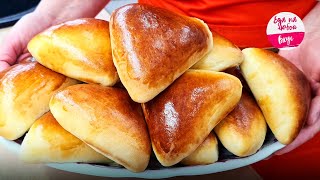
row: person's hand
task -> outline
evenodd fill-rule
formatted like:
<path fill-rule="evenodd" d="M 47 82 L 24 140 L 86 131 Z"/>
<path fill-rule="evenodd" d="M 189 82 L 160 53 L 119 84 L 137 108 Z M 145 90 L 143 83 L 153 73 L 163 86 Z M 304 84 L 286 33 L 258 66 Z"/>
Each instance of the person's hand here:
<path fill-rule="evenodd" d="M 30 56 L 30 55 L 27 50 L 27 44 L 32 37 L 49 26 L 48 22 L 42 22 L 44 21 L 33 13 L 30 13 L 22 18 L 19 22 L 15 24 L 5 38 L 1 45 L 0 50 L 0 71 L 2 71 L 17 62 Z"/>
<path fill-rule="evenodd" d="M 320 53 L 319 49 L 320 45 L 320 33 L 315 33 L 311 35 L 312 39 L 307 39 L 297 48 L 292 50 L 284 51 L 280 50 L 279 54 L 289 60 L 296 65 L 299 69 L 303 71 L 310 83 L 312 90 L 312 98 L 310 106 L 307 120 L 303 128 L 294 141 L 290 144 L 284 148 L 275 153 L 276 155 L 280 155 L 288 152 L 296 148 L 302 144 L 309 140 L 317 134 L 320 130 Z"/>
<path fill-rule="evenodd" d="M 101 11 L 110 0 L 67 0 L 69 1 L 61 0 L 57 1 L 47 0 L 42 0 L 39 4 L 34 12 L 29 14 L 25 16 L 16 23 L 5 38 L 0 47 L 0 72 L 19 61 L 24 59 L 30 56 L 27 49 L 27 45 L 31 38 L 42 31 L 51 26 L 57 24 L 70 20 L 87 17 L 87 18 L 94 17 Z"/>

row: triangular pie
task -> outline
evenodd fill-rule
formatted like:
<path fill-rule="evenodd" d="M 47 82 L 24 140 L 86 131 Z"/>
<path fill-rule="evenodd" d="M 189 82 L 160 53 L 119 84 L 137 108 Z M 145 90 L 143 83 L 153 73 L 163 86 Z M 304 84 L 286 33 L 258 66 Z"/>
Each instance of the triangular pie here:
<path fill-rule="evenodd" d="M 18 64 L 12 67 L 2 74 L 2 77 L 0 81 L 0 136 L 10 140 L 15 140 L 22 136 L 31 126 L 34 122 L 36 120 L 49 110 L 49 103 L 51 96 L 59 90 L 71 85 L 77 84 L 79 82 L 73 79 L 65 77 L 65 76 L 50 70 L 36 62 L 26 62 L 24 63 Z"/>
<path fill-rule="evenodd" d="M 146 125 L 140 105 L 132 101 L 126 91 L 122 89 L 109 87 L 103 87 L 96 84 L 82 84 L 69 87 L 56 94 L 50 101 L 50 110 L 56 119 L 62 127 L 97 151 L 119 164 L 132 171 L 137 172 L 143 171 L 147 166 L 149 161 L 151 149 L 151 145 Z"/>
<path fill-rule="evenodd" d="M 219 152 L 218 149 L 218 141 L 215 134 L 214 133 L 210 133 L 203 143 L 201 143 L 199 147 L 191 154 L 185 158 L 181 161 L 181 164 L 186 165 L 202 165 L 211 164 L 217 161 Z"/>
<path fill-rule="evenodd" d="M 22 160 L 26 162 L 37 163 L 41 163 L 56 162 L 60 163 L 73 162 L 101 163 L 111 163 L 112 161 L 107 158 L 99 153 L 95 151 L 83 142 L 77 138 L 61 127 L 55 119 L 50 112 L 45 114 L 34 123 L 24 138 L 23 142 L 21 146 L 20 156 Z"/>
<path fill-rule="evenodd" d="M 109 30 L 109 24 L 107 21 L 91 18 L 85 18 L 66 22 L 52 27 L 37 35 L 28 43 L 28 50 L 37 61 L 48 68 L 72 78 L 89 83 L 97 83 L 106 86 L 113 86 L 118 80 L 118 76 L 112 60 L 112 54 Z"/>
<path fill-rule="evenodd" d="M 214 128 L 214 132 L 215 131 L 219 139 L 225 148 L 232 153 L 238 156 L 242 157 L 251 155 L 257 152 L 261 147 L 265 139 L 266 134 L 267 130 L 267 125 L 264 117 L 259 107 L 252 96 L 247 92 L 243 90 L 242 96 L 238 104 L 233 111 Z"/>
<path fill-rule="evenodd" d="M 277 139 L 283 144 L 289 144 L 294 140 L 302 128 L 307 117 L 311 98 L 311 92 L 309 82 L 303 73 L 297 67 L 287 60 L 277 54 L 270 51 L 256 48 L 248 48 L 243 50 L 244 56 L 244 62 L 240 65 L 241 71 L 253 94 L 265 118 L 268 125 Z"/>
<path fill-rule="evenodd" d="M 171 84 L 176 79 L 188 69 L 203 57 L 211 50 L 213 45 L 212 40 L 212 35 L 207 25 L 201 20 L 177 14 L 167 10 L 147 5 L 139 4 L 131 4 L 117 9 L 112 15 L 110 21 L 111 44 L 113 51 L 113 60 L 118 72 L 121 81 L 134 101 L 141 103 L 149 101 Z"/>
<path fill-rule="evenodd" d="M 240 49 L 230 41 L 217 33 L 213 31 L 212 30 L 213 39 L 213 43 L 214 45 L 212 49 L 209 53 L 193 66 L 192 65 L 192 69 L 212 70 L 215 71 L 223 71 L 229 68 L 239 66 L 242 62 L 244 57 Z"/>
<path fill-rule="evenodd" d="M 225 73 L 201 70 L 190 70 L 185 73 L 164 91 L 152 100 L 142 105 L 148 127 L 154 153 L 161 164 L 165 166 L 170 166 L 176 164 L 189 155 L 202 143 L 216 125 L 232 111 L 240 99 L 242 88 L 241 82 L 235 77 Z"/>

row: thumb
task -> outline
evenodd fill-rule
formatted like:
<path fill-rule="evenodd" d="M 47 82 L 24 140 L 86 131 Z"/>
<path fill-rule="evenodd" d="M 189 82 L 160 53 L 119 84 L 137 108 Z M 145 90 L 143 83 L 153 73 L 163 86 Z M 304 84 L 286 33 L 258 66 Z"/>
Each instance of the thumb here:
<path fill-rule="evenodd" d="M 5 61 L 0 61 L 0 72 L 1 72 L 11 66 Z"/>
<path fill-rule="evenodd" d="M 309 112 L 309 116 L 307 121 L 307 125 L 311 125 L 318 121 L 320 118 L 320 96 L 316 96 L 316 97 L 312 99 Z"/>
<path fill-rule="evenodd" d="M 20 54 L 21 54 L 21 50 L 19 47 L 19 43 L 16 43 L 17 40 L 9 41 L 8 38 L 10 39 L 8 36 L 3 43 L 1 48 L 0 49 L 0 71 L 4 70 L 3 69 L 3 68 L 7 68 L 8 66 L 13 65 L 16 61 L 19 53 Z"/>
<path fill-rule="evenodd" d="M 310 126 L 305 127 L 302 129 L 297 137 L 292 143 L 288 145 L 284 148 L 276 152 L 275 151 L 275 155 L 281 155 L 289 152 L 303 144 L 314 137 L 319 131 L 320 127 L 320 121 L 317 121 L 317 122 Z"/>

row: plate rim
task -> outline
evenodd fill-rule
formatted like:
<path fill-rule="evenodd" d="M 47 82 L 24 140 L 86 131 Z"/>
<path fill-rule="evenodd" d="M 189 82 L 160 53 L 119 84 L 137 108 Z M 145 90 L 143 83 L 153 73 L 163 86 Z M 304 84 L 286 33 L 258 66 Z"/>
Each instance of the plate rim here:
<path fill-rule="evenodd" d="M 113 167 L 105 167 L 97 165 L 84 164 L 74 163 L 51 163 L 43 164 L 49 167 L 64 171 L 81 174 L 87 175 L 98 176 L 102 177 L 125 178 L 129 177 L 136 178 L 154 179 L 167 178 L 181 176 L 190 176 L 210 174 L 220 172 L 226 171 L 246 166 L 262 160 L 268 157 L 278 150 L 279 150 L 286 146 L 277 141 L 268 145 L 266 145 L 256 153 L 250 156 L 244 158 L 234 159 L 227 160 L 223 162 L 217 162 L 212 164 L 206 165 L 179 167 L 157 170 L 146 170 L 139 173 L 135 173 L 123 168 L 121 169 Z M 8 150 L 14 152 L 18 155 L 20 150 L 20 145 L 13 141 L 7 140 L 0 136 L 0 144 L 7 146 Z"/>

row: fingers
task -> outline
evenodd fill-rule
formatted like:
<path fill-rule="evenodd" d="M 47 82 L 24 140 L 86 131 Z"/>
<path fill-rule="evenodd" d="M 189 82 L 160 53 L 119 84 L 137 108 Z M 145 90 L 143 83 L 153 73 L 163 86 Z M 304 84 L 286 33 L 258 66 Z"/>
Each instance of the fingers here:
<path fill-rule="evenodd" d="M 0 72 L 1 72 L 6 69 L 10 67 L 12 65 L 8 63 L 8 59 L 4 58 L 2 59 L 0 59 Z M 26 53 L 24 54 L 23 54 L 20 56 L 19 57 L 17 60 L 17 63 L 19 63 L 24 60 L 28 58 L 32 57 L 30 53 Z"/>
<path fill-rule="evenodd" d="M 25 59 L 32 56 L 31 55 L 30 53 L 25 53 L 20 56 L 19 57 L 17 60 L 16 55 L 12 55 L 12 53 L 10 56 L 10 53 L 2 53 L 1 55 L 2 50 L 1 48 L 0 53 L 0 72 L 6 69 L 12 65 L 17 62 L 17 63 L 20 62 Z"/>
<path fill-rule="evenodd" d="M 320 96 L 316 96 L 316 97 L 312 99 L 310 106 L 309 114 L 306 125 L 301 131 L 296 139 L 290 144 L 283 149 L 280 150 L 275 153 L 277 155 L 281 155 L 291 151 L 292 150 L 311 139 L 313 137 L 319 132 L 320 128 Z"/>
<path fill-rule="evenodd" d="M 309 114 L 306 124 L 306 125 L 301 131 L 296 139 L 290 144 L 283 149 L 280 150 L 275 153 L 277 155 L 281 155 L 286 153 L 294 149 L 304 143 L 310 139 L 318 133 L 320 129 L 320 96 L 317 96 L 313 98 L 310 105 Z"/>
<path fill-rule="evenodd" d="M 308 119 L 307 120 L 307 124 L 308 126 L 312 125 L 316 122 L 319 121 L 320 117 L 320 96 L 316 96 L 316 97 L 312 99 L 310 106 Z"/>
<path fill-rule="evenodd" d="M 11 65 L 15 63 L 17 56 L 14 50 L 11 48 L 7 46 L 2 46 L 0 49 L 0 61 L 5 62 L 8 64 L 12 64 Z"/>
<path fill-rule="evenodd" d="M 23 53 L 23 49 L 20 44 L 19 40 L 15 34 L 14 36 L 11 30 L 3 42 L 1 47 L 0 50 L 0 61 L 4 61 L 11 65 L 13 65 L 16 61 L 19 55 Z"/>
<path fill-rule="evenodd" d="M 288 145 L 284 148 L 274 153 L 277 155 L 281 155 L 289 152 L 306 142 L 312 138 L 319 132 L 320 126 L 320 121 L 317 121 L 317 122 L 310 126 L 307 126 L 301 130 L 301 131 L 297 137 L 292 143 Z"/>
<path fill-rule="evenodd" d="M 2 61 L 6 62 L 11 65 L 15 64 L 16 63 L 19 56 L 27 52 L 26 46 L 30 39 L 36 34 L 38 29 L 36 28 L 39 26 L 34 26 L 36 21 L 34 19 L 31 15 L 32 15 L 32 13 L 26 15 L 17 22 L 11 29 L 6 36 L 0 47 L 0 61 Z"/>
<path fill-rule="evenodd" d="M 5 61 L 0 61 L 0 72 L 1 72 L 11 66 Z"/>
<path fill-rule="evenodd" d="M 31 55 L 30 53 L 25 53 L 23 54 L 17 59 L 17 63 L 19 63 L 24 60 L 32 56 Z"/>
<path fill-rule="evenodd" d="M 2 44 L 1 48 L 0 49 L 0 72 L 6 69 L 11 65 L 15 64 L 16 60 L 17 60 L 18 54 L 16 53 L 20 53 L 19 48 L 19 47 L 14 46 L 17 45 L 13 43 L 15 43 L 15 40 L 10 41 L 10 33 L 6 38 Z"/>
<path fill-rule="evenodd" d="M 28 57 L 30 57 L 30 55 L 27 50 L 27 49 L 24 50 L 23 51 L 18 39 L 9 37 L 12 36 L 9 34 L 3 43 L 3 44 L 0 48 L 0 71 L 2 71 L 7 68 L 16 63 Z"/>
<path fill-rule="evenodd" d="M 280 50 L 278 54 L 283 57 L 290 61 L 292 63 L 299 69 L 302 71 L 302 67 L 299 61 L 299 51 L 295 49 L 291 50 Z"/>

